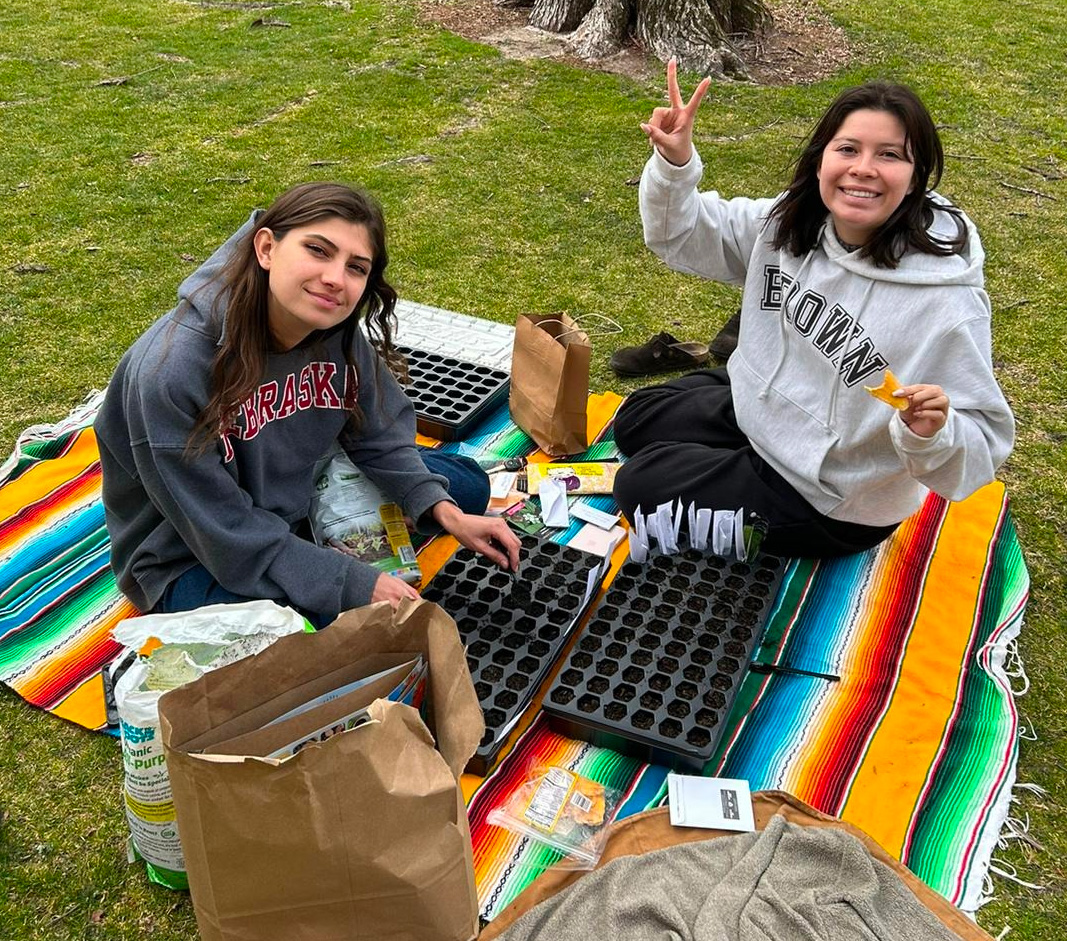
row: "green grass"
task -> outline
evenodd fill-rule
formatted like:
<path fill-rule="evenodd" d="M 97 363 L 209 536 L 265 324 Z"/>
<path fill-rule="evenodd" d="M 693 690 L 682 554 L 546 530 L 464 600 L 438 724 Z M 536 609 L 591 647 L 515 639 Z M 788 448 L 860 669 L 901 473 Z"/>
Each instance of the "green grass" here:
<path fill-rule="evenodd" d="M 522 310 L 609 314 L 626 328 L 620 343 L 638 342 L 665 325 L 688 339 L 709 339 L 737 303 L 736 291 L 668 272 L 642 246 L 633 179 L 648 153 L 638 125 L 658 100 L 661 87 L 548 62 L 510 63 L 489 49 L 419 23 L 409 0 L 313 2 L 253 10 L 222 2 L 10 0 L 0 13 L 0 386 L 0 452 L 30 423 L 58 420 L 92 388 L 103 386 L 122 351 L 171 304 L 177 283 L 249 214 L 292 183 L 311 178 L 335 178 L 365 184 L 383 200 L 390 225 L 393 279 L 404 297 L 509 322 Z M 795 145 L 840 87 L 871 77 L 888 76 L 916 86 L 941 124 L 949 159 L 942 190 L 968 209 L 984 237 L 999 376 L 1019 419 L 1019 444 L 1004 471 L 1034 588 L 1020 647 L 1033 685 L 1019 707 L 1039 737 L 1022 743 L 1019 778 L 1044 785 L 1050 797 L 1022 796 L 1018 810 L 1044 848 L 1010 847 L 1000 854 L 1027 880 L 1049 886 L 1040 893 L 1003 883 L 978 921 L 995 936 L 1011 924 L 1011 941 L 1062 938 L 1067 931 L 1063 862 L 1067 857 L 1067 821 L 1057 798 L 1067 790 L 1067 705 L 1062 680 L 1067 542 L 1067 416 L 1064 375 L 1067 206 L 1067 90 L 1062 53 L 1067 14 L 1061 0 L 1023 0 L 1011 5 L 955 0 L 825 0 L 826 10 L 864 48 L 866 58 L 819 85 L 789 88 L 715 85 L 702 108 L 697 133 L 710 184 L 727 194 L 771 195 L 781 185 Z M 196 936 L 188 898 L 149 885 L 139 867 L 126 867 L 119 797 L 121 765 L 115 743 L 36 712 L 5 690 L 0 696 L 0 939 L 176 939 Z M 605 368 L 613 343 L 603 341 L 595 349 L 592 386 L 627 391 Z M 257 18 L 283 20 L 289 27 L 254 27 Z"/>

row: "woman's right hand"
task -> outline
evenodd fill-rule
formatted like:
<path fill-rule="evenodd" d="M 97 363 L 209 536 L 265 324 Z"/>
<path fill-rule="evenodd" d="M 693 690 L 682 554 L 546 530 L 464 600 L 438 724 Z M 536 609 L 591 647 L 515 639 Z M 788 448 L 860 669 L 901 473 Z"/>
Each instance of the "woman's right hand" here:
<path fill-rule="evenodd" d="M 419 593 L 408 583 L 396 577 L 383 572 L 377 579 L 372 593 L 371 602 L 389 601 L 395 610 L 402 598 L 419 599 Z"/>
<path fill-rule="evenodd" d="M 659 152 L 668 162 L 681 167 L 690 161 L 692 153 L 692 132 L 697 110 L 712 79 L 706 77 L 698 85 L 688 103 L 683 103 L 676 75 L 677 67 L 676 60 L 672 57 L 667 64 L 667 84 L 669 107 L 655 108 L 648 122 L 640 125 L 642 129 Z"/>

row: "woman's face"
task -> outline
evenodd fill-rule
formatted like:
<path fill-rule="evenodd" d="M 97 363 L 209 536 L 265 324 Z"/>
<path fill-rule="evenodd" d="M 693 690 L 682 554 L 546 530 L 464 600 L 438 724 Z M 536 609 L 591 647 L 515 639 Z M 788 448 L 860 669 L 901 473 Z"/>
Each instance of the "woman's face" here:
<path fill-rule="evenodd" d="M 254 242 L 258 263 L 269 275 L 268 317 L 272 335 L 282 350 L 292 349 L 315 330 L 324 330 L 342 323 L 351 313 L 363 295 L 372 268 L 373 256 L 370 238 L 365 226 L 332 216 L 288 231 L 280 240 L 267 228 L 260 229 L 255 235 Z"/>
<path fill-rule="evenodd" d="M 856 246 L 865 245 L 880 226 L 885 223 L 913 188 L 913 163 L 906 146 L 904 126 L 895 115 L 879 110 L 861 109 L 849 113 L 823 151 L 818 174 L 820 197 L 831 215 L 836 232 L 843 241 Z"/>

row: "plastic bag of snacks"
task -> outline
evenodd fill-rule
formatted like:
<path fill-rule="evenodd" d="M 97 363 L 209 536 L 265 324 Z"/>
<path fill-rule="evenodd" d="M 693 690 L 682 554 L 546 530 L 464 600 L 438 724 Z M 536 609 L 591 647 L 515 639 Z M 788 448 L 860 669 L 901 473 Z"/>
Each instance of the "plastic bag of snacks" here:
<path fill-rule="evenodd" d="M 599 860 L 607 837 L 607 826 L 612 820 L 622 797 L 620 792 L 559 766 L 535 766 L 529 773 L 525 782 L 501 805 L 493 809 L 488 816 L 489 823 L 500 826 L 546 844 L 564 857 L 557 865 L 577 869 L 593 869 Z"/>

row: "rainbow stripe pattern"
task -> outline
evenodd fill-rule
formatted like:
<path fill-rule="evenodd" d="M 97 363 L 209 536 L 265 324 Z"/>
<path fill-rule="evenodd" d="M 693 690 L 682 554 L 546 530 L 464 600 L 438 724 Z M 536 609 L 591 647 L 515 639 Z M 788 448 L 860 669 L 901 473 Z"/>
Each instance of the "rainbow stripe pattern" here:
<path fill-rule="evenodd" d="M 1001 484 L 993 483 L 961 503 L 950 504 L 935 495 L 884 544 L 864 554 L 828 561 L 795 560 L 782 585 L 757 660 L 769 665 L 769 674 L 750 673 L 738 696 L 720 748 L 705 774 L 747 779 L 753 789 L 782 789 L 863 829 L 925 881 L 967 912 L 977 908 L 990 857 L 1007 814 L 1017 757 L 1018 717 L 1005 663 L 1020 628 L 1028 592 L 1028 579 Z M 559 763 L 628 795 L 619 817 L 663 803 L 666 768 L 630 762 L 606 750 L 568 740 L 536 721 L 471 798 L 469 805 L 482 917 L 490 920 L 555 856 L 486 822 L 489 811 L 520 785 L 530 764 Z"/>
<path fill-rule="evenodd" d="M 962 503 L 949 504 L 934 496 L 885 543 L 867 553 L 830 561 L 794 560 L 779 593 L 758 658 L 769 672 L 750 674 L 739 694 L 718 753 L 705 773 L 748 779 L 753 789 L 779 788 L 864 829 L 935 889 L 965 910 L 975 909 L 1014 783 L 1019 723 L 1006 663 L 1012 655 L 1028 594 L 1028 579 L 1002 485 L 993 483 Z M 36 706 L 91 729 L 106 728 L 99 670 L 119 652 L 110 632 L 120 620 L 136 613 L 116 589 L 108 564 L 108 542 L 99 495 L 100 469 L 91 423 L 99 397 L 93 397 L 61 424 L 28 429 L 0 471 L 0 680 Z M 539 716 L 517 737 L 503 761 L 484 781 L 465 775 L 481 915 L 490 920 L 556 857 L 542 846 L 487 823 L 488 813 L 522 783 L 531 764 L 563 764 L 622 793 L 621 817 L 664 802 L 666 771 L 554 733 Z M 527 454 L 534 460 L 548 459 L 509 421 L 505 407 L 486 418 L 469 441 L 445 446 L 476 457 Z M 609 422 L 620 400 L 611 394 L 590 397 L 590 444 L 585 461 L 617 457 Z M 419 551 L 425 577 L 430 578 L 455 545 L 439 537 Z M 611 501 L 598 497 L 590 501 L 608 510 Z"/>

